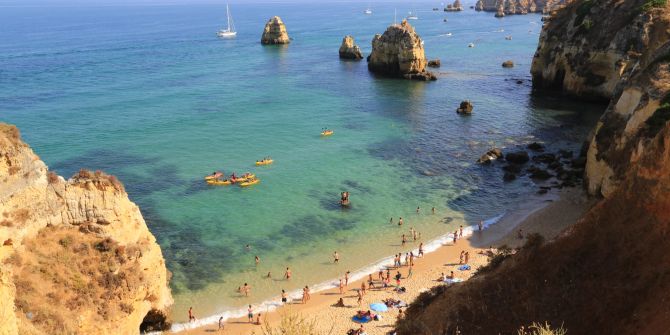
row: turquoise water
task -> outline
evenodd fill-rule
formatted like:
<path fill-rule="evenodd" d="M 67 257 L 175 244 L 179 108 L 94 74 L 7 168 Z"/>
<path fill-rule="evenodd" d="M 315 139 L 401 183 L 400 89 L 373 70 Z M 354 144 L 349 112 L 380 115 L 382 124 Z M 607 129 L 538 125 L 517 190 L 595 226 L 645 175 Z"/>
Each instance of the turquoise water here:
<path fill-rule="evenodd" d="M 218 40 L 214 33 L 225 24 L 225 5 L 209 5 L 3 8 L 0 13 L 0 120 L 19 125 L 24 138 L 52 169 L 67 177 L 82 167 L 105 170 L 120 177 L 160 243 L 173 279 L 176 321 L 183 321 L 186 307 L 193 304 L 200 316 L 230 311 L 277 295 L 283 289 L 291 290 L 339 276 L 406 248 L 400 246 L 400 235 L 415 226 L 424 241 L 499 214 L 537 189 L 525 178 L 504 184 L 500 169 L 472 164 L 480 155 L 494 145 L 509 148 L 535 140 L 546 141 L 551 149 L 577 149 L 602 107 L 579 105 L 558 97 L 531 96 L 529 69 L 541 25 L 539 14 L 494 19 L 492 14 L 469 10 L 459 13 L 432 12 L 433 3 L 386 3 L 373 6 L 374 14 L 366 17 L 360 4 L 231 4 L 239 36 L 233 40 Z M 336 55 L 343 36 L 351 33 L 367 55 L 372 37 L 393 22 L 394 7 L 402 14 L 417 9 L 420 19 L 412 23 L 425 41 L 427 58 L 441 58 L 440 80 L 428 83 L 379 78 L 368 73 L 365 62 L 341 62 Z M 256 173 L 262 183 L 248 189 L 205 186 L 201 177 L 216 170 Z M 262 47 L 258 41 L 266 19 L 280 14 L 294 40 L 288 47 Z M 459 117 L 454 111 L 462 99 L 472 99 L 476 111 L 469 117 Z M 337 204 L 340 191 L 350 191 L 353 207 L 343 211 Z M 234 290 L 246 281 L 253 286 L 252 298 L 240 297 Z M 255 167 L 253 162 L 269 154 L 276 160 L 273 166 Z M 293 268 L 294 281 L 279 280 L 286 266 Z M 387 222 L 401 215 L 407 223 L 401 229 Z M 333 137 L 321 138 L 318 134 L 324 126 L 335 130 Z M 341 265 L 331 265 L 331 254 L 337 249 L 342 257 Z M 514 69 L 504 69 L 499 65 L 509 58 L 516 62 Z M 255 254 L 263 260 L 257 268 L 253 263 Z M 275 279 L 262 278 L 269 270 Z"/>

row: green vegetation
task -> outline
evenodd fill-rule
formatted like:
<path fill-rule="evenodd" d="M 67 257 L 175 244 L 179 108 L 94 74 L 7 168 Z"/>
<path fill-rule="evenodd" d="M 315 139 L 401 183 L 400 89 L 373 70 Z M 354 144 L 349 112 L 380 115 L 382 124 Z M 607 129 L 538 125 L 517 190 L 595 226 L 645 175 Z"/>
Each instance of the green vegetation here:
<path fill-rule="evenodd" d="M 642 12 L 647 12 L 655 8 L 659 8 L 663 7 L 667 4 L 667 0 L 650 0 L 643 4 L 640 8 Z"/>
<path fill-rule="evenodd" d="M 518 331 L 517 335 L 566 335 L 567 331 L 562 326 L 556 329 L 552 329 L 550 325 L 545 322 L 544 325 L 535 322 L 526 329 L 522 328 Z"/>
<path fill-rule="evenodd" d="M 654 137 L 666 124 L 670 119 L 670 94 L 667 94 L 661 101 L 661 105 L 654 113 L 646 122 L 647 128 L 647 137 Z"/>

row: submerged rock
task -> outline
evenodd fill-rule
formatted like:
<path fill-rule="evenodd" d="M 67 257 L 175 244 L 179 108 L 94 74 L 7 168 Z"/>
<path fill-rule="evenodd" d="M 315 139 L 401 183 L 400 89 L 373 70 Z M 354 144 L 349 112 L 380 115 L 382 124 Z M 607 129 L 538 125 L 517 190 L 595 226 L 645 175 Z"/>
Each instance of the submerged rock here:
<path fill-rule="evenodd" d="M 514 62 L 511 60 L 507 60 L 502 63 L 502 67 L 506 68 L 510 68 L 514 67 Z"/>
<path fill-rule="evenodd" d="M 495 148 L 488 151 L 478 159 L 477 163 L 483 164 L 487 164 L 493 161 L 503 157 L 503 155 L 502 151 L 498 148 Z"/>
<path fill-rule="evenodd" d="M 527 145 L 528 150 L 529 149 L 538 152 L 543 152 L 544 150 L 544 145 L 541 145 L 543 144 L 536 142 L 534 142 Z"/>
<path fill-rule="evenodd" d="M 266 24 L 261 39 L 261 43 L 266 45 L 273 44 L 286 44 L 290 43 L 290 39 L 287 32 L 285 25 L 279 16 L 273 16 Z"/>
<path fill-rule="evenodd" d="M 427 64 L 428 67 L 439 68 L 441 66 L 441 62 L 440 59 L 436 59 L 432 60 L 429 60 Z"/>
<path fill-rule="evenodd" d="M 462 114 L 471 114 L 473 109 L 473 105 L 472 104 L 469 100 L 466 100 L 461 102 L 459 108 L 457 109 L 457 113 Z"/>
<path fill-rule="evenodd" d="M 436 76 L 425 70 L 427 64 L 423 46 L 423 42 L 412 26 L 404 19 L 401 24 L 396 24 L 389 26 L 382 36 L 378 34 L 372 39 L 372 51 L 368 58 L 368 69 L 372 72 L 385 75 L 410 79 L 427 80 L 435 80 Z"/>
<path fill-rule="evenodd" d="M 359 60 L 363 58 L 360 48 L 356 45 L 353 36 L 348 35 L 343 38 L 342 44 L 339 49 L 339 57 L 342 59 L 348 59 Z"/>

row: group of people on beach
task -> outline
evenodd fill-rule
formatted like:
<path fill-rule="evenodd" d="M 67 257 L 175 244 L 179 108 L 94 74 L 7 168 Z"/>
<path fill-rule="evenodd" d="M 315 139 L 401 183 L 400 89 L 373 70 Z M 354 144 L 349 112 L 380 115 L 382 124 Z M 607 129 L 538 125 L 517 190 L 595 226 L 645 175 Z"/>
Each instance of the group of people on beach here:
<path fill-rule="evenodd" d="M 418 247 L 418 252 L 415 256 L 414 251 L 405 252 L 403 261 L 403 252 L 397 253 L 394 257 L 393 266 L 388 266 L 384 269 L 380 269 L 377 275 L 377 280 L 373 280 L 373 273 L 369 274 L 367 280 L 362 281 L 360 288 L 356 290 L 358 307 L 362 305 L 363 299 L 369 289 L 388 289 L 391 285 L 392 278 L 396 281 L 394 290 L 400 293 L 405 292 L 405 288 L 401 286 L 402 275 L 399 268 L 408 267 L 406 279 L 411 278 L 416 258 L 424 256 L 424 245 L 422 241 Z M 408 234 L 402 233 L 402 245 L 407 244 L 409 236 L 414 241 L 421 240 L 421 234 L 412 226 Z M 340 294 L 344 294 L 345 290 L 349 283 L 351 272 L 346 270 L 343 277 L 339 279 L 338 289 Z M 261 325 L 261 313 L 254 314 L 252 305 L 248 305 L 248 317 L 249 323 Z M 311 298 L 311 292 L 309 286 L 305 286 L 302 290 L 301 304 L 306 304 Z M 251 295 L 251 287 L 247 282 L 242 286 L 238 287 L 238 292 L 246 297 Z M 463 250 L 460 254 L 459 264 L 468 264 L 470 255 L 468 251 Z M 464 229 L 462 225 L 453 234 L 453 243 L 463 237 Z M 454 271 L 450 271 L 449 275 L 442 273 L 438 280 L 442 282 L 455 278 Z M 289 297 L 286 291 L 281 289 L 281 302 L 287 305 Z M 332 255 L 334 264 L 340 264 L 340 255 L 338 251 L 334 251 Z M 283 278 L 287 281 L 291 280 L 292 275 L 291 268 L 287 267 Z M 188 312 L 190 323 L 196 320 L 191 306 Z M 362 324 L 359 329 L 353 330 L 353 334 L 360 334 L 365 332 Z M 219 320 L 219 331 L 224 329 L 224 320 L 222 316 Z M 334 306 L 344 306 L 344 300 L 340 297 L 338 302 Z M 256 266 L 260 264 L 260 258 L 257 254 L 254 258 Z M 403 218 L 399 217 L 397 224 L 401 227 L 404 223 Z M 478 223 L 478 230 L 483 231 L 483 220 Z M 417 207 L 415 212 L 419 215 L 421 208 Z M 396 272 L 393 278 L 391 274 L 392 268 Z M 389 223 L 393 224 L 395 219 L 391 218 Z M 266 278 L 272 278 L 269 271 Z M 399 309 L 399 316 L 402 316 L 402 309 Z M 366 316 L 368 312 L 358 311 Z M 435 207 L 430 210 L 435 214 Z M 250 250 L 250 244 L 245 249 Z"/>

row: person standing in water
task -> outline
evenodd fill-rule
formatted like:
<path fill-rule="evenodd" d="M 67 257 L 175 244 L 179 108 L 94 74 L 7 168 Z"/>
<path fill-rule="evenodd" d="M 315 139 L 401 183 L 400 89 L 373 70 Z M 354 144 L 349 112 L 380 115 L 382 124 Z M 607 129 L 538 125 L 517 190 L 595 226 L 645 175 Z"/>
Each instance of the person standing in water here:
<path fill-rule="evenodd" d="M 259 256 L 256 255 L 255 258 L 255 264 L 258 266 L 260 262 L 260 260 Z"/>
<path fill-rule="evenodd" d="M 348 286 L 349 277 L 350 271 L 346 271 L 345 274 L 345 286 Z"/>
<path fill-rule="evenodd" d="M 339 279 L 339 293 L 342 295 L 344 292 L 344 287 L 343 280 L 341 279 Z"/>
<path fill-rule="evenodd" d="M 189 322 L 194 322 L 196 321 L 196 317 L 194 316 L 193 309 L 191 306 L 188 311 Z"/>
<path fill-rule="evenodd" d="M 400 217 L 398 223 L 399 226 L 402 226 L 403 225 L 403 221 L 402 217 Z"/>
<path fill-rule="evenodd" d="M 287 294 L 283 288 L 281 291 L 281 299 L 282 303 L 286 304 L 287 302 Z"/>
<path fill-rule="evenodd" d="M 478 225 L 478 230 L 481 231 L 483 230 L 483 222 L 481 219 Z"/>
<path fill-rule="evenodd" d="M 402 234 L 402 246 L 405 246 L 406 242 L 406 239 L 405 234 Z"/>
<path fill-rule="evenodd" d="M 424 255 L 423 247 L 423 243 L 421 242 L 419 246 L 418 255 L 419 257 L 423 257 Z"/>
<path fill-rule="evenodd" d="M 245 295 L 246 296 L 248 297 L 251 290 L 251 286 L 247 285 L 249 284 L 245 282 L 243 286 L 242 290 Z"/>
<path fill-rule="evenodd" d="M 390 224 L 393 224 L 393 217 L 391 217 L 390 220 Z"/>
<path fill-rule="evenodd" d="M 224 330 L 224 318 L 221 316 L 218 322 L 218 330 L 220 331 Z"/>
<path fill-rule="evenodd" d="M 462 238 L 463 236 L 463 227 L 461 224 L 459 231 L 459 238 Z"/>
<path fill-rule="evenodd" d="M 335 251 L 333 255 L 334 259 L 334 263 L 337 263 L 335 264 L 339 263 L 339 255 L 337 251 Z"/>
<path fill-rule="evenodd" d="M 291 276 L 291 271 L 289 267 L 287 267 L 286 270 L 284 278 L 288 281 L 290 280 Z"/>
<path fill-rule="evenodd" d="M 456 244 L 458 236 L 458 231 L 454 231 L 453 236 L 453 243 Z"/>
<path fill-rule="evenodd" d="M 421 207 L 417 206 L 416 211 L 417 214 L 421 213 L 420 212 L 420 208 Z"/>
<path fill-rule="evenodd" d="M 435 214 L 435 207 L 432 207 L 432 214 Z"/>

